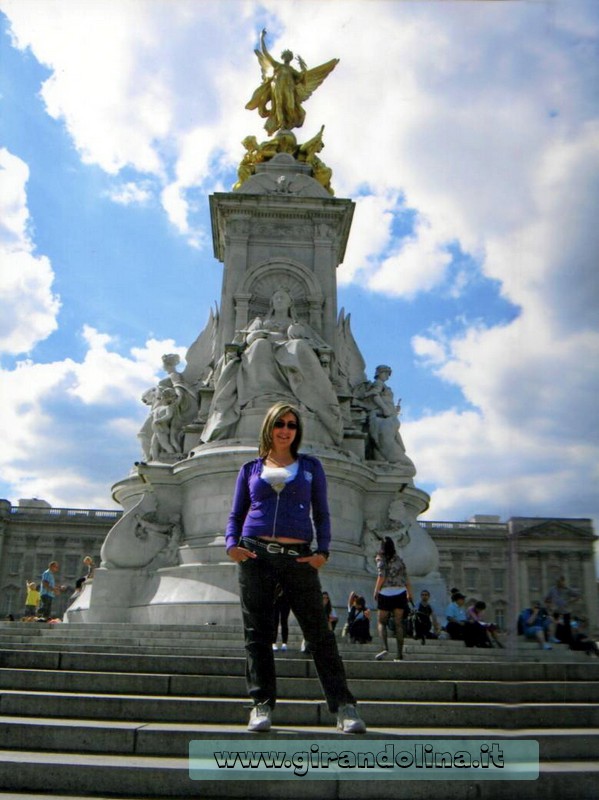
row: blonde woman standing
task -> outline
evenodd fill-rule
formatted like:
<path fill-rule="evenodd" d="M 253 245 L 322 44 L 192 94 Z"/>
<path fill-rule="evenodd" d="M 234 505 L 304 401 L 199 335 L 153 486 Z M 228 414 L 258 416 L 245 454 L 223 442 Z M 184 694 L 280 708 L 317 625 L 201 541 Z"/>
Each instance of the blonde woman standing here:
<path fill-rule="evenodd" d="M 278 584 L 283 589 L 311 652 L 330 711 L 337 714 L 337 728 L 345 733 L 365 733 L 366 727 L 358 715 L 354 699 L 348 688 L 343 663 L 338 652 L 336 640 L 323 612 L 322 592 L 318 572 L 328 559 L 331 534 L 326 479 L 322 465 L 316 457 L 299 453 L 302 436 L 302 424 L 299 409 L 287 403 L 279 402 L 270 408 L 263 421 L 259 444 L 259 457 L 243 465 L 238 476 L 226 533 L 226 545 L 228 557 L 237 562 L 246 651 L 246 680 L 249 694 L 254 702 L 247 730 L 258 732 L 269 731 L 277 697 L 273 642 L 273 604 Z M 316 549 L 311 547 L 316 535 Z"/>

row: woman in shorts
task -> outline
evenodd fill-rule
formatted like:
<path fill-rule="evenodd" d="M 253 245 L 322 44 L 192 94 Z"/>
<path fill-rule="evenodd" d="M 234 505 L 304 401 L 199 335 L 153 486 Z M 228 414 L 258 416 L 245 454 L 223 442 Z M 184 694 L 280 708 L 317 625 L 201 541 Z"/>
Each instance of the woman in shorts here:
<path fill-rule="evenodd" d="M 404 615 L 409 612 L 412 592 L 408 577 L 405 563 L 397 553 L 391 537 L 385 537 L 376 557 L 376 563 L 378 575 L 374 591 L 374 599 L 377 604 L 378 612 L 378 618 L 377 629 L 382 641 L 383 649 L 375 656 L 375 660 L 382 660 L 389 654 L 388 643 L 388 631 L 387 627 L 390 615 L 394 618 L 397 649 L 397 661 L 403 660 L 404 629 L 403 624 Z"/>

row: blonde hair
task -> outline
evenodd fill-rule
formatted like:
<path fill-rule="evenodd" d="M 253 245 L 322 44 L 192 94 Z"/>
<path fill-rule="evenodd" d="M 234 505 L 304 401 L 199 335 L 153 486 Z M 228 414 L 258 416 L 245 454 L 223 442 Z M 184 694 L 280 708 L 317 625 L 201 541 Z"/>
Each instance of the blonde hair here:
<path fill-rule="evenodd" d="M 296 459 L 301 442 L 303 430 L 301 418 L 299 411 L 296 406 L 283 401 L 274 404 L 266 413 L 261 428 L 259 440 L 259 458 L 265 458 L 272 448 L 273 440 L 273 431 L 275 422 L 281 417 L 288 413 L 292 413 L 295 417 L 297 422 L 297 429 L 296 434 L 290 446 L 291 453 Z"/>

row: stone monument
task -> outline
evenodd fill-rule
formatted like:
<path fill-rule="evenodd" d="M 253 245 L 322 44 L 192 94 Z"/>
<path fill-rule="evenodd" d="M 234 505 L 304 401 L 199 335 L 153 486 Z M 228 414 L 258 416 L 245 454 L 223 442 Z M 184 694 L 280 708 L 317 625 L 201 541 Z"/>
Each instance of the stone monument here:
<path fill-rule="evenodd" d="M 143 455 L 131 475 L 113 486 L 113 495 L 125 512 L 107 535 L 94 579 L 68 611 L 66 621 L 124 621 L 182 624 L 237 622 L 239 615 L 236 567 L 225 555 L 223 536 L 239 466 L 256 455 L 259 429 L 264 413 L 278 399 L 298 404 L 305 421 L 303 450 L 319 455 L 327 475 L 333 534 L 331 558 L 321 579 L 337 606 L 342 606 L 352 589 L 371 598 L 374 584 L 374 555 L 383 536 L 391 535 L 406 562 L 415 592 L 425 583 L 441 605 L 445 600 L 436 547 L 416 518 L 428 507 L 428 496 L 414 485 L 415 470 L 400 436 L 399 407 L 388 384 L 392 369 L 380 364 L 368 377 L 364 360 L 351 332 L 350 315 L 337 308 L 336 269 L 343 260 L 354 211 L 352 200 L 335 198 L 331 187 L 332 171 L 320 159 L 324 127 L 302 145 L 291 130 L 302 126 L 306 115 L 302 105 L 337 65 L 336 59 L 310 70 L 298 55 L 299 70 L 291 66 L 293 54 L 284 50 L 280 63 L 267 51 L 263 30 L 257 54 L 263 77 L 246 108 L 258 111 L 271 138 L 262 143 L 247 135 L 234 190 L 210 197 L 214 254 L 224 265 L 220 305 L 211 311 L 206 327 L 187 351 L 184 369 L 175 354 L 163 356 L 164 379 L 142 395 L 149 414 L 138 435 Z"/>

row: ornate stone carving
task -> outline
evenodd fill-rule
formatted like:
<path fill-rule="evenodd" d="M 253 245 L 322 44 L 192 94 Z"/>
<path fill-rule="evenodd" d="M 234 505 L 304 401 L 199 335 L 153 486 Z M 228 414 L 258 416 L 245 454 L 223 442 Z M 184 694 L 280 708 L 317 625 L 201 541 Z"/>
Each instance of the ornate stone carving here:
<path fill-rule="evenodd" d="M 415 513 L 407 507 L 399 495 L 391 503 L 387 512 L 386 519 L 379 523 L 375 520 L 365 520 L 362 536 L 362 543 L 366 558 L 366 569 L 373 574 L 375 573 L 374 558 L 383 539 L 388 536 L 393 540 L 401 556 L 407 565 L 409 574 L 415 577 L 422 577 L 438 570 L 439 558 L 437 549 L 430 535 L 418 524 Z"/>
<path fill-rule="evenodd" d="M 329 376 L 320 363 L 317 350 L 327 348 L 327 343 L 305 323 L 298 320 L 294 311 L 292 297 L 286 288 L 280 287 L 272 295 L 268 315 L 255 317 L 247 329 L 237 332 L 236 340 L 243 346 L 239 354 L 223 365 L 215 385 L 215 391 L 209 417 L 201 439 L 206 442 L 222 438 L 230 438 L 244 408 L 251 407 L 257 400 L 268 405 L 278 399 L 294 400 L 314 413 L 335 444 L 340 444 L 342 435 L 341 411 Z"/>
<path fill-rule="evenodd" d="M 176 354 L 167 354 L 162 357 L 164 371 L 168 372 L 168 378 L 161 380 L 157 386 L 146 391 L 141 400 L 150 407 L 150 412 L 138 435 L 142 448 L 144 461 L 169 460 L 183 455 L 183 438 L 185 426 L 196 417 L 199 407 L 198 394 L 181 373 L 177 372 L 176 367 L 180 362 L 180 357 Z"/>
<path fill-rule="evenodd" d="M 178 549 L 183 539 L 183 532 L 180 514 L 175 514 L 163 522 L 153 494 L 146 493 L 132 509 L 125 513 L 109 532 L 101 550 L 102 567 L 110 568 L 156 568 L 163 566 L 179 564 Z"/>
<path fill-rule="evenodd" d="M 400 425 L 399 419 L 400 403 L 395 404 L 392 390 L 385 384 L 391 374 L 391 368 L 385 365 L 381 365 L 376 368 L 374 380 L 366 387 L 361 399 L 368 413 L 369 446 L 367 456 L 376 461 L 382 461 L 395 464 L 403 464 L 415 474 L 415 469 L 413 464 L 406 454 L 404 445 L 399 431 Z"/>

